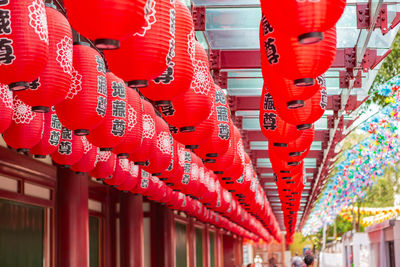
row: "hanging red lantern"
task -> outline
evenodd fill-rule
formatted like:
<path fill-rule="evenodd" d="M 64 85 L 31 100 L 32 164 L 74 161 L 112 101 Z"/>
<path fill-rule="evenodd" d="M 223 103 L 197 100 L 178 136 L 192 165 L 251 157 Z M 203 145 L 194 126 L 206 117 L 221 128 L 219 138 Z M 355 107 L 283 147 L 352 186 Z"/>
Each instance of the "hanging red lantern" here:
<path fill-rule="evenodd" d="M 183 162 L 181 166 L 179 160 L 179 150 L 184 148 L 184 146 L 178 142 L 174 141 L 176 140 L 171 139 L 171 147 L 172 145 L 171 153 L 171 160 L 170 164 L 168 168 L 162 172 L 162 174 L 158 176 L 161 181 L 166 181 L 164 182 L 168 183 L 172 177 L 178 177 L 182 175 L 183 171 Z"/>
<path fill-rule="evenodd" d="M 215 85 L 215 101 L 214 106 L 212 111 L 216 121 L 216 124 L 213 131 L 205 142 L 201 143 L 196 151 L 196 154 L 203 158 L 210 157 L 214 158 L 225 153 L 229 147 L 229 141 L 231 140 L 233 133 L 233 124 L 231 120 L 231 112 L 225 95 L 222 89 L 217 85 Z M 228 115 L 227 119 L 224 114 Z M 224 111 L 227 110 L 227 112 Z"/>
<path fill-rule="evenodd" d="M 71 77 L 73 69 L 72 58 L 72 31 L 67 19 L 63 14 L 56 10 L 55 6 L 50 5 L 46 7 L 47 20 L 48 24 L 49 40 L 49 45 L 48 60 L 44 69 L 40 72 L 40 76 L 33 82 L 30 85 L 29 89 L 17 93 L 20 99 L 26 103 L 32 106 L 32 110 L 36 112 L 48 112 L 51 107 L 59 103 L 65 99 L 71 86 Z"/>
<path fill-rule="evenodd" d="M 317 43 L 307 45 L 299 44 L 296 38 L 288 36 L 284 34 L 270 25 L 267 18 L 263 17 L 261 26 L 262 36 L 260 39 L 261 53 L 265 54 L 267 60 L 263 62 L 268 66 L 261 66 L 264 68 L 270 67 L 282 76 L 292 80 L 296 86 L 305 86 L 312 85 L 315 77 L 322 75 L 329 69 L 335 59 L 336 51 L 336 28 L 334 27 L 324 32 L 324 40 Z"/>
<path fill-rule="evenodd" d="M 125 158 L 118 158 L 120 159 L 116 159 L 116 162 L 115 169 L 111 177 L 111 178 L 106 179 L 105 178 L 104 183 L 115 186 L 122 184 L 130 175 L 130 167 L 129 160 Z"/>
<path fill-rule="evenodd" d="M 117 189 L 119 190 L 126 191 L 130 191 L 134 189 L 137 185 L 139 180 L 139 166 L 134 164 L 133 162 L 129 162 L 129 174 L 125 181 L 118 185 Z"/>
<path fill-rule="evenodd" d="M 65 0 L 64 3 L 68 13 L 68 17 L 74 29 L 86 37 L 94 41 L 96 45 L 99 49 L 115 49 L 119 48 L 119 41 L 128 35 L 134 33 L 147 26 L 152 18 L 150 12 L 155 12 L 152 9 L 152 1 L 142 0 L 104 0 L 100 1 L 94 0 L 87 0 L 83 2 L 74 0 Z"/>
<path fill-rule="evenodd" d="M 151 152 L 148 159 L 148 165 L 144 166 L 143 165 L 143 169 L 149 172 L 154 176 L 158 176 L 162 174 L 162 172 L 166 170 L 169 166 L 171 162 L 172 155 L 171 153 L 173 148 L 172 146 L 173 140 L 170 132 L 169 127 L 161 117 L 157 116 L 155 118 L 155 127 L 156 129 L 154 146 L 151 148 Z"/>
<path fill-rule="evenodd" d="M 115 170 L 116 166 L 116 155 L 112 153 L 109 151 L 101 151 L 99 150 L 97 154 L 95 168 L 90 171 L 90 175 L 95 178 L 98 179 L 102 179 L 102 180 L 111 178 L 111 177 Z"/>
<path fill-rule="evenodd" d="M 88 135 L 90 130 L 98 126 L 105 117 L 107 108 L 107 85 L 105 64 L 100 54 L 86 43 L 79 43 L 73 45 L 73 64 L 74 70 L 72 74 L 72 85 L 65 100 L 55 106 L 58 117 L 62 124 L 73 130 L 76 135 Z"/>
<path fill-rule="evenodd" d="M 170 45 L 173 45 L 175 29 L 175 13 L 173 5 L 169 0 L 161 0 L 157 1 L 149 1 L 147 12 L 149 20 L 145 27 L 135 33 L 127 39 L 121 40 L 119 50 L 105 51 L 105 54 L 109 68 L 114 73 L 119 77 L 128 82 L 128 87 L 144 87 L 148 85 L 148 81 L 154 79 L 163 73 L 167 66 L 168 62 Z"/>
<path fill-rule="evenodd" d="M 310 149 L 310 147 L 314 139 L 314 132 L 315 132 L 314 128 L 303 130 L 300 137 L 295 140 L 288 143 L 277 143 L 272 140 L 268 143 L 268 151 L 272 151 L 278 155 L 282 160 L 289 161 L 300 161 L 306 157 Z"/>
<path fill-rule="evenodd" d="M 0 41 L 2 53 L 0 59 L 0 82 L 9 85 L 9 88 L 14 91 L 27 89 L 30 83 L 36 79 L 47 63 L 49 48 L 49 42 L 46 13 L 44 1 L 40 0 L 24 0 L 16 1 L 4 0 L 0 2 L 0 6 L 2 13 L 2 28 L 0 32 Z"/>
<path fill-rule="evenodd" d="M 317 42 L 326 38 L 324 34 L 325 31 L 335 26 L 342 14 L 346 5 L 346 0 L 301 1 L 291 0 L 285 2 L 285 7 L 283 8 L 277 1 L 271 0 L 262 0 L 261 3 L 262 12 L 267 16 L 273 26 L 289 35 L 294 36 L 300 43 L 307 44 L 311 44 Z"/>
<path fill-rule="evenodd" d="M 98 149 L 97 147 L 92 145 L 87 139 L 86 136 L 82 136 L 81 138 L 83 145 L 83 150 L 84 152 L 82 158 L 76 163 L 71 166 L 71 170 L 75 171 L 77 173 L 81 174 L 89 172 L 93 169 L 95 168 L 96 164 Z"/>
<path fill-rule="evenodd" d="M 184 144 L 186 148 L 191 149 L 198 149 L 199 145 L 204 144 L 207 140 L 212 134 L 215 128 L 216 124 L 216 116 L 214 108 L 209 115 L 207 119 L 197 125 L 196 126 L 194 131 L 184 132 L 178 132 L 176 128 L 171 131 L 174 138 L 178 141 Z"/>
<path fill-rule="evenodd" d="M 130 154 L 130 159 L 134 161 L 137 165 L 146 165 L 149 157 L 152 152 L 153 147 L 154 148 L 157 136 L 156 135 L 156 125 L 155 121 L 156 119 L 156 115 L 152 104 L 147 101 L 142 99 L 142 137 L 141 146 L 134 151 Z"/>
<path fill-rule="evenodd" d="M 296 128 L 296 125 L 288 123 L 282 119 L 279 115 L 276 110 L 275 103 L 274 99 L 267 89 L 264 84 L 260 101 L 260 112 L 259 119 L 262 132 L 269 140 L 273 140 L 280 143 L 286 143 L 296 139 L 301 135 L 301 131 Z"/>
<path fill-rule="evenodd" d="M 140 167 L 139 172 L 139 178 L 138 182 L 136 186 L 133 190 L 130 191 L 133 193 L 138 193 L 144 196 L 148 196 L 150 191 L 151 191 L 152 185 L 151 174 L 145 171 Z"/>
<path fill-rule="evenodd" d="M 170 177 L 168 179 L 167 185 L 177 191 L 181 191 L 186 194 L 191 194 L 191 187 L 193 183 L 191 179 L 192 157 L 193 154 L 185 148 L 182 144 L 177 144 L 179 145 L 177 149 L 178 150 L 179 164 L 180 165 L 177 169 L 177 173 Z"/>
<path fill-rule="evenodd" d="M 12 92 L 7 85 L 3 84 L 0 84 L 0 110 L 2 111 L 0 114 L 0 133 L 4 132 L 10 125 L 12 121 L 13 109 L 13 96 Z"/>
<path fill-rule="evenodd" d="M 53 106 L 48 113 L 44 114 L 44 118 L 43 131 L 42 137 L 39 143 L 34 146 L 29 152 L 37 158 L 43 158 L 57 150 L 61 140 L 62 125 L 59 121 Z"/>
<path fill-rule="evenodd" d="M 213 80 L 210 73 L 207 53 L 200 43 L 196 41 L 194 65 L 194 72 L 190 88 L 182 95 L 176 98 L 168 105 L 164 105 L 159 107 L 164 119 L 171 125 L 176 126 L 181 132 L 194 131 L 196 126 L 197 125 L 206 119 L 207 119 L 211 111 L 215 93 Z"/>
<path fill-rule="evenodd" d="M 127 118 L 125 138 L 123 138 L 123 141 L 114 147 L 113 152 L 119 157 L 129 157 L 129 154 L 135 150 L 141 145 L 142 139 L 143 126 L 142 115 L 142 106 L 141 99 L 138 93 L 134 90 L 126 90 L 127 100 Z"/>
<path fill-rule="evenodd" d="M 229 143 L 229 147 L 227 151 L 222 155 L 216 158 L 208 158 L 204 160 L 204 163 L 206 167 L 214 171 L 214 173 L 219 175 L 224 173 L 224 172 L 234 161 L 236 152 L 235 138 L 233 134 L 232 137 Z"/>
<path fill-rule="evenodd" d="M 269 159 L 272 165 L 273 171 L 278 174 L 287 174 L 291 175 L 296 174 L 302 171 L 304 166 L 304 162 L 303 161 L 291 162 L 284 161 L 280 159 L 278 155 L 276 155 L 273 151 L 269 151 Z"/>
<path fill-rule="evenodd" d="M 172 47 L 174 52 L 169 62 L 167 67 L 160 76 L 150 81 L 148 86 L 140 89 L 143 95 L 154 101 L 156 105 L 168 105 L 171 100 L 181 95 L 189 89 L 193 75 L 193 66 L 192 59 L 194 56 L 194 49 L 195 41 L 193 23 L 193 19 L 189 10 L 180 0 L 175 1 L 176 20 L 175 25 L 176 29 L 175 34 L 175 45 Z"/>
<path fill-rule="evenodd" d="M 106 114 L 99 126 L 92 130 L 90 135 L 87 137 L 90 142 L 104 151 L 111 151 L 113 147 L 122 142 L 126 135 L 127 121 L 127 113 L 128 113 L 126 88 L 123 80 L 117 77 L 112 72 L 107 72 L 106 76 L 107 84 L 107 107 Z"/>
<path fill-rule="evenodd" d="M 275 107 L 277 112 L 282 119 L 291 124 L 295 124 L 298 130 L 303 130 L 311 128 L 314 122 L 321 118 L 327 106 L 328 97 L 327 92 L 325 87 L 321 87 L 321 88 L 315 95 L 308 99 L 304 101 L 304 106 L 294 109 L 288 108 L 285 101 L 278 99 L 275 102 Z"/>
<path fill-rule="evenodd" d="M 83 156 L 84 150 L 83 142 L 81 137 L 74 135 L 72 131 L 63 126 L 61 136 L 61 140 L 57 150 L 51 154 L 52 160 L 58 164 L 64 167 L 70 167 L 74 164 L 80 161 Z"/>
<path fill-rule="evenodd" d="M 17 149 L 17 151 L 26 152 L 40 142 L 42 136 L 44 119 L 43 114 L 37 114 L 33 112 L 31 106 L 24 103 L 16 96 L 14 96 L 13 103 L 13 108 L 12 121 L 9 127 L 3 132 L 3 136 L 4 140 L 7 144 L 13 148 Z"/>

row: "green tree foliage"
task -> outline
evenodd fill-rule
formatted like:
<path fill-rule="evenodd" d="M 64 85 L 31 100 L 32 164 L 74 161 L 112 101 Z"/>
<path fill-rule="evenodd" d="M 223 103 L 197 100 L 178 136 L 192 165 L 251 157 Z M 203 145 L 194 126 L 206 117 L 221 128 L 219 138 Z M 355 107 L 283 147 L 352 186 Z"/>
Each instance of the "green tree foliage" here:
<path fill-rule="evenodd" d="M 400 34 L 397 34 L 395 39 L 392 45 L 392 52 L 384 60 L 378 73 L 374 81 L 374 82 L 369 91 L 370 97 L 367 101 L 367 107 L 371 103 L 377 104 L 383 107 L 383 106 L 387 105 L 386 101 L 386 97 L 378 95 L 375 91 L 378 86 L 384 83 L 395 76 L 400 73 Z"/>

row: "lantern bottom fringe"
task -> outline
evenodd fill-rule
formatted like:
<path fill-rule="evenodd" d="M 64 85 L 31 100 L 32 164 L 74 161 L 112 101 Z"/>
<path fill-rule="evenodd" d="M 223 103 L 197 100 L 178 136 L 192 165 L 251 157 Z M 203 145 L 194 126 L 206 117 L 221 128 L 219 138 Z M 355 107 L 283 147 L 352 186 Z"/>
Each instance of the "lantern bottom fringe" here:
<path fill-rule="evenodd" d="M 160 181 L 167 181 L 169 179 L 167 178 L 159 178 Z"/>
<path fill-rule="evenodd" d="M 229 177 L 223 177 L 222 180 L 224 181 L 228 181 L 232 179 Z M 231 182 L 232 184 L 234 183 L 232 182 Z M 227 182 L 227 184 L 228 184 L 228 183 Z"/>
<path fill-rule="evenodd" d="M 72 165 L 67 165 L 59 164 L 61 165 L 57 165 L 61 168 L 70 168 L 71 166 Z"/>
<path fill-rule="evenodd" d="M 296 109 L 304 107 L 305 103 L 305 101 L 301 100 L 295 100 L 287 102 L 287 108 L 290 109 Z"/>
<path fill-rule="evenodd" d="M 229 181 L 224 184 L 234 184 L 234 182 L 232 181 Z M 224 179 L 223 177 L 222 179 Z M 230 178 L 228 179 L 230 180 Z M 235 192 L 234 190 L 233 192 Z"/>
<path fill-rule="evenodd" d="M 29 88 L 29 84 L 31 83 L 28 82 L 16 82 L 9 84 L 9 89 L 12 91 L 20 91 L 25 90 Z"/>
<path fill-rule="evenodd" d="M 218 157 L 218 153 L 208 153 L 207 152 L 206 157 Z"/>
<path fill-rule="evenodd" d="M 133 88 L 143 88 L 148 86 L 148 81 L 146 80 L 133 80 L 128 82 L 128 87 Z"/>
<path fill-rule="evenodd" d="M 139 162 L 134 162 L 135 165 L 143 166 L 147 166 L 148 165 L 147 161 L 143 162 L 144 161 L 137 161 Z"/>
<path fill-rule="evenodd" d="M 76 129 L 78 130 L 74 130 L 74 134 L 77 136 L 85 136 L 89 134 L 89 130 L 85 129 Z"/>
<path fill-rule="evenodd" d="M 23 152 L 21 153 L 29 152 L 29 149 L 27 148 L 19 148 L 15 150 L 18 152 Z"/>
<path fill-rule="evenodd" d="M 77 175 L 81 175 L 81 176 L 85 175 L 85 172 L 80 172 L 78 171 L 74 173 Z"/>
<path fill-rule="evenodd" d="M 207 163 L 216 163 L 216 160 L 214 159 L 204 159 L 204 162 Z"/>
<path fill-rule="evenodd" d="M 196 149 L 200 146 L 196 145 L 185 145 L 185 148 L 188 149 Z"/>
<path fill-rule="evenodd" d="M 119 49 L 120 47 L 120 42 L 119 40 L 107 39 L 96 39 L 94 42 L 96 48 L 104 50 L 112 50 Z"/>
<path fill-rule="evenodd" d="M 166 185 L 172 187 L 170 186 L 174 186 L 174 183 L 166 183 Z"/>
<path fill-rule="evenodd" d="M 113 148 L 100 148 L 100 151 L 104 152 L 108 152 L 113 150 Z"/>
<path fill-rule="evenodd" d="M 45 113 L 49 112 L 50 108 L 49 107 L 41 106 L 33 106 L 32 109 L 33 112 L 40 113 Z"/>
<path fill-rule="evenodd" d="M 170 106 L 172 102 L 169 100 L 158 100 L 160 101 L 155 101 L 155 106 L 160 107 L 168 107 Z"/>
<path fill-rule="evenodd" d="M 34 158 L 42 159 L 46 158 L 46 155 L 42 155 L 36 154 L 35 153 Z"/>
<path fill-rule="evenodd" d="M 232 193 L 236 192 L 236 190 L 229 190 L 227 191 Z"/>
<path fill-rule="evenodd" d="M 125 159 L 129 158 L 129 154 L 127 153 L 120 153 L 116 156 L 120 159 Z"/>
<path fill-rule="evenodd" d="M 300 78 L 302 79 L 298 79 L 294 80 L 294 82 L 295 86 L 302 87 L 313 86 L 315 81 L 315 79 L 311 78 Z"/>
<path fill-rule="evenodd" d="M 319 42 L 323 40 L 323 36 L 324 37 L 322 32 L 310 32 L 298 36 L 298 39 L 299 43 L 307 45 L 310 44 L 314 44 Z"/>
<path fill-rule="evenodd" d="M 179 130 L 184 133 L 185 132 L 193 132 L 195 131 L 195 127 L 193 126 L 184 126 L 186 127 L 181 127 Z"/>
<path fill-rule="evenodd" d="M 214 171 L 214 174 L 223 174 L 225 172 L 223 171 Z"/>
<path fill-rule="evenodd" d="M 162 175 L 162 173 L 152 173 L 152 176 L 158 176 Z"/>
<path fill-rule="evenodd" d="M 297 125 L 297 129 L 300 130 L 306 130 L 311 129 L 313 125 L 311 124 L 300 124 L 302 125 Z"/>

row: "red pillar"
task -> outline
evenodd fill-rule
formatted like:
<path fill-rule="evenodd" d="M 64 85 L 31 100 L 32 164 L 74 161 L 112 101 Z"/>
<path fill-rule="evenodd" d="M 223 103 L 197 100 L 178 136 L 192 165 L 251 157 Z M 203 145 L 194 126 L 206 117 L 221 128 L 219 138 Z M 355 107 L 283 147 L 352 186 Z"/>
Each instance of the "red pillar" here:
<path fill-rule="evenodd" d="M 143 205 L 142 196 L 129 193 L 121 193 L 120 216 L 120 258 L 121 266 L 126 267 L 142 267 L 143 263 L 144 249 L 143 245 L 144 241 L 143 226 Z"/>
<path fill-rule="evenodd" d="M 56 214 L 56 245 L 57 267 L 89 267 L 89 247 L 88 214 L 88 175 L 78 175 L 69 169 L 58 167 L 57 172 Z"/>
<path fill-rule="evenodd" d="M 107 189 L 107 194 L 105 204 L 105 216 L 104 247 L 104 266 L 109 267 L 115 267 L 116 265 L 116 207 L 116 199 L 115 192 L 113 192 L 109 186 Z"/>

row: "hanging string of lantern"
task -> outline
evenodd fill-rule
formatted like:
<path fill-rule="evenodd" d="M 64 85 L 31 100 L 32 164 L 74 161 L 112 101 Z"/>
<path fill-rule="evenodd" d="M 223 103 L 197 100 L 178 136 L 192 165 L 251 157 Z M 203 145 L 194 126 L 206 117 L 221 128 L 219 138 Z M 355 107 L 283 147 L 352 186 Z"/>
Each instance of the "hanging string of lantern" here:
<path fill-rule="evenodd" d="M 121 191 L 141 194 L 152 200 L 165 203 L 171 208 L 180 210 L 206 223 L 210 223 L 247 238 L 269 242 L 273 238 L 281 242 L 280 229 L 248 155 L 245 151 L 240 131 L 233 124 L 227 99 L 222 89 L 215 85 L 210 72 L 208 55 L 200 43 L 195 40 L 192 16 L 182 1 L 164 0 L 108 0 L 106 5 L 102 1 L 88 0 L 83 4 L 73 0 L 65 0 L 65 9 L 57 2 L 44 5 L 44 0 L 10 2 L 6 0 L 0 3 L 0 7 L 12 15 L 5 19 L 18 17 L 23 18 L 8 25 L 0 34 L 0 41 L 7 53 L 0 56 L 1 107 L 0 129 L 6 142 L 10 147 L 42 157 L 50 155 L 55 164 L 72 170 L 79 174 L 86 173 Z M 293 141 L 287 149 L 298 148 L 297 143 Z M 149 99 L 154 100 L 155 108 Z"/>

